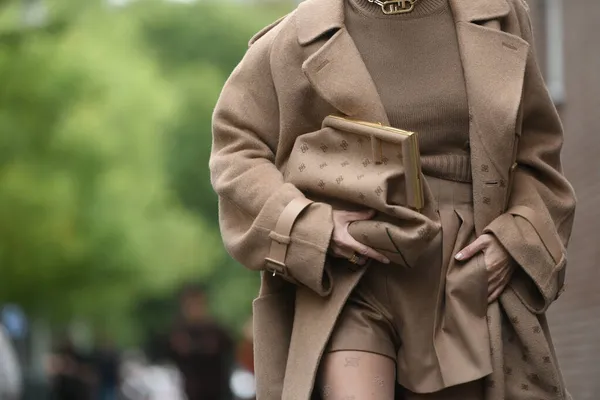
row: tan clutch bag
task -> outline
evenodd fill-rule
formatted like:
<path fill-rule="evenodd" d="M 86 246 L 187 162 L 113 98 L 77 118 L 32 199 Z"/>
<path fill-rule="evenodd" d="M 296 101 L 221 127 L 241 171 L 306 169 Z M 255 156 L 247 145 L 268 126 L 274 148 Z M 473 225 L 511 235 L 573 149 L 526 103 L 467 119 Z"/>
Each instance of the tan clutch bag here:
<path fill-rule="evenodd" d="M 326 202 L 338 209 L 352 210 L 370 208 L 380 212 L 373 220 L 353 222 L 348 229 L 355 239 L 380 251 L 396 263 L 411 267 L 440 229 L 437 214 L 430 208 L 431 196 L 421 171 L 417 133 L 410 132 L 369 122 L 352 120 L 336 116 L 327 116 L 323 122 L 322 129 L 299 136 L 296 140 L 286 170 L 286 181 L 293 184 L 312 200 Z"/>

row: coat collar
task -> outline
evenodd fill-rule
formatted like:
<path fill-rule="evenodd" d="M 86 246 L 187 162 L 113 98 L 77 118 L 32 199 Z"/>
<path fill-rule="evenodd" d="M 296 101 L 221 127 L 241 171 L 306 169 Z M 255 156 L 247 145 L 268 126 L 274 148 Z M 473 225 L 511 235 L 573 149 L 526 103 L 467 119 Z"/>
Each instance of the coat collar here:
<path fill-rule="evenodd" d="M 344 27 L 344 0 L 306 0 L 299 4 L 297 15 L 297 21 L 298 37 L 300 45 L 305 45 L 317 39 L 327 33 Z M 456 22 L 470 22 L 491 20 L 506 16 L 510 11 L 510 7 L 506 0 L 450 0 L 451 7 L 455 16 Z"/>

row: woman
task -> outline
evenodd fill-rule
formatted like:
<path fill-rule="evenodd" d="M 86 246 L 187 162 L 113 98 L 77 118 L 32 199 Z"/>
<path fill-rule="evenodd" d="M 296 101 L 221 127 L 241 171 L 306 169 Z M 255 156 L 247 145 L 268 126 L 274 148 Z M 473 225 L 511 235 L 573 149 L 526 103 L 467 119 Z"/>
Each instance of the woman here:
<path fill-rule="evenodd" d="M 574 191 L 561 173 L 562 128 L 536 63 L 527 6 L 522 0 L 413 0 L 390 2 L 363 0 L 306 0 L 292 13 L 253 37 L 249 50 L 224 87 L 213 116 L 212 184 L 219 196 L 221 229 L 228 251 L 247 268 L 263 271 L 259 297 L 253 302 L 258 400 L 271 399 L 424 399 L 568 399 L 543 314 L 563 290 L 566 248 L 572 226 L 575 203 Z M 322 201 L 305 201 L 307 195 L 283 178 L 297 136 L 319 130 L 325 117 L 332 114 L 418 132 L 430 214 L 442 228 L 411 270 L 389 262 L 390 256 L 363 244 L 348 228 L 377 217 L 373 211 L 347 211 Z"/>

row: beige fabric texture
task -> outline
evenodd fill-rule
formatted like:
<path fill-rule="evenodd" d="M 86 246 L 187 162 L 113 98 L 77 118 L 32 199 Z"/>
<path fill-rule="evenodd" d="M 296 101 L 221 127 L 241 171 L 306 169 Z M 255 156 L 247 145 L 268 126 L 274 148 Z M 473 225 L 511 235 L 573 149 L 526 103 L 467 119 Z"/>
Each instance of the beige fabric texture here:
<path fill-rule="evenodd" d="M 265 260 L 271 241 L 269 235 L 283 209 L 293 199 L 305 195 L 283 178 L 290 152 L 298 135 L 318 130 L 326 115 L 333 114 L 390 124 L 372 79 L 344 23 L 343 0 L 305 0 L 293 13 L 257 35 L 245 56 L 226 83 L 215 110 L 213 121 L 213 146 L 210 163 L 212 184 L 219 196 L 221 232 L 229 253 L 249 269 L 263 271 L 260 296 L 253 302 L 258 400 L 308 400 L 312 396 L 315 375 L 328 338 L 348 296 L 365 270 L 351 271 L 344 262 L 333 261 L 326 255 L 333 227 L 331 205 L 316 202 L 301 215 L 293 229 L 285 266 L 297 284 L 291 284 L 265 270 Z M 506 292 L 487 309 L 493 372 L 486 379 L 486 400 L 545 398 L 560 400 L 568 398 L 543 313 L 564 288 L 559 272 L 566 266 L 566 248 L 572 227 L 575 202 L 573 190 L 562 174 L 560 155 L 563 139 L 562 127 L 535 60 L 528 12 L 522 0 L 451 0 L 468 97 L 475 234 L 495 233 L 520 266 Z M 505 213 L 507 206 L 526 206 L 538 215 L 536 226 L 520 217 Z M 563 258 L 556 262 L 541 239 L 552 235 L 563 244 Z M 510 179 L 513 143 L 519 134 L 518 167 Z"/>
<path fill-rule="evenodd" d="M 406 14 L 384 15 L 379 6 L 366 0 L 346 0 L 345 15 L 345 24 L 373 80 L 392 127 L 418 132 L 423 172 L 427 175 L 446 179 L 471 182 L 469 150 L 469 126 L 467 96 L 459 52 L 455 25 L 448 0 L 429 0 L 417 2 L 413 12 Z"/>
<path fill-rule="evenodd" d="M 336 325 L 328 346 L 329 351 L 350 350 L 366 351 L 388 356 L 396 360 L 398 383 L 413 392 L 432 392 L 479 379 L 491 373 L 490 341 L 486 320 L 487 302 L 487 273 L 482 253 L 465 262 L 457 262 L 453 256 L 475 239 L 473 220 L 472 189 L 470 184 L 426 177 L 434 199 L 433 206 L 441 221 L 441 232 L 411 270 L 398 265 L 384 265 L 377 263 L 370 265 L 344 307 Z"/>
<path fill-rule="evenodd" d="M 419 158 L 416 150 L 406 143 L 406 136 L 379 129 L 371 129 L 346 120 L 341 124 L 334 119 L 326 118 L 322 129 L 299 136 L 291 152 L 284 177 L 286 182 L 291 183 L 311 199 L 332 205 L 335 209 L 352 210 L 369 209 L 376 210 L 377 214 L 370 220 L 353 222 L 347 229 L 356 240 L 376 249 L 395 263 L 408 268 L 414 268 L 419 258 L 440 230 L 439 218 L 434 209 L 431 195 L 418 165 Z M 424 208 L 419 212 L 407 207 L 408 188 L 413 186 L 420 182 L 423 186 Z M 411 155 L 415 164 L 410 163 Z M 374 159 L 381 159 L 378 164 Z"/>

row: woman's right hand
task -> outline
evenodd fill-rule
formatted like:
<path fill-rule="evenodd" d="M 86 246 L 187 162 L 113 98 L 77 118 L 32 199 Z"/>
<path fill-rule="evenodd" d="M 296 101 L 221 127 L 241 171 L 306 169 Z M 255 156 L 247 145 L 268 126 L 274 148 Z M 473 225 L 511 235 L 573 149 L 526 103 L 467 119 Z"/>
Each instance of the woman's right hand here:
<path fill-rule="evenodd" d="M 370 258 L 386 264 L 390 263 L 389 259 L 380 253 L 354 239 L 350 234 L 348 230 L 350 223 L 357 221 L 362 221 L 371 219 L 375 214 L 374 210 L 360 211 L 353 211 L 333 210 L 333 217 L 334 227 L 330 247 L 330 251 L 335 257 L 353 260 L 354 258 L 356 264 L 361 265 L 365 265 Z"/>

